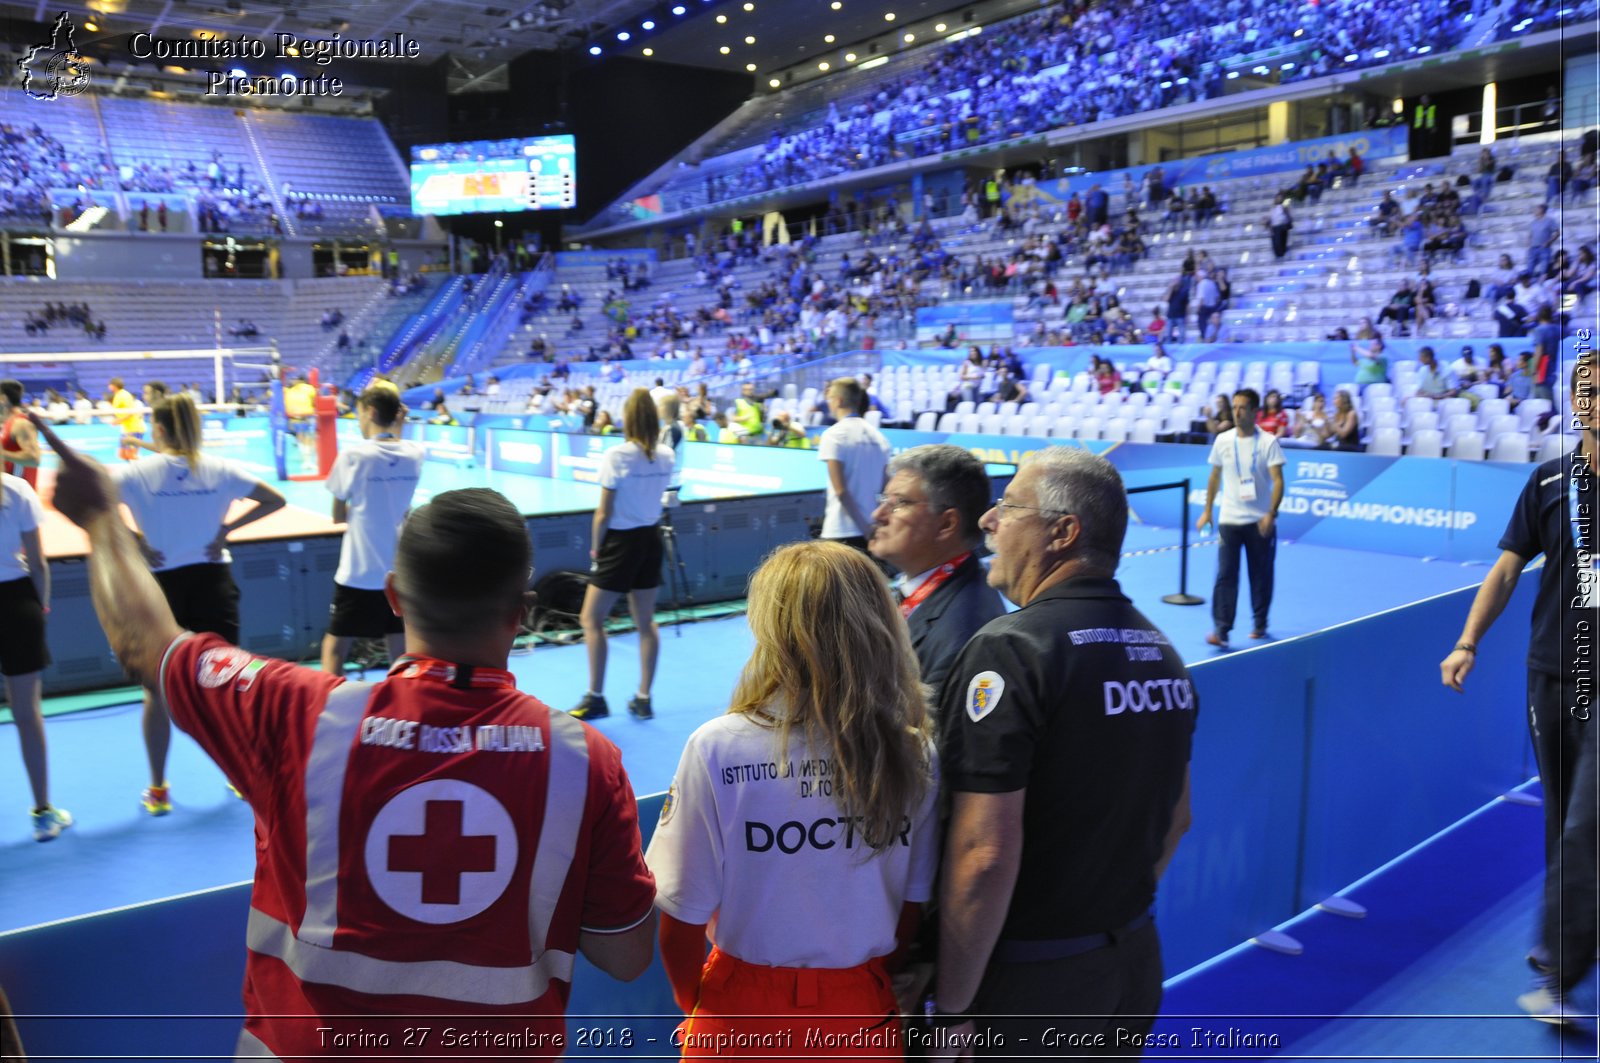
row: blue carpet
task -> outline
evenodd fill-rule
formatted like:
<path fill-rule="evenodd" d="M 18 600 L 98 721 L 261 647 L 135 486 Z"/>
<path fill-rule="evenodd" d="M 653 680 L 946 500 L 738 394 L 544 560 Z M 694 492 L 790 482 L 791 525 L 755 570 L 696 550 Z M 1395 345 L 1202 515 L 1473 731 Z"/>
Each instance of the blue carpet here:
<path fill-rule="evenodd" d="M 1173 979 L 1156 1030 L 1174 1033 L 1195 1057 L 1362 1059 L 1497 1059 L 1596 1058 L 1593 1022 L 1585 1032 L 1564 1034 L 1526 1018 L 1515 1005 L 1515 996 L 1529 987 L 1530 973 L 1523 959 L 1533 935 L 1540 891 L 1542 850 L 1540 809 L 1498 801 L 1341 894 L 1367 908 L 1367 917 L 1357 920 L 1317 911 L 1306 913 L 1280 928 L 1305 946 L 1303 955 L 1290 957 L 1249 944 Z M 1206 1048 L 1194 1045 L 1196 1029 L 1218 1032 L 1234 1029 L 1279 1039 L 1271 1049 Z M 1594 1011 L 1593 978 L 1575 995 L 1580 1007 Z"/>

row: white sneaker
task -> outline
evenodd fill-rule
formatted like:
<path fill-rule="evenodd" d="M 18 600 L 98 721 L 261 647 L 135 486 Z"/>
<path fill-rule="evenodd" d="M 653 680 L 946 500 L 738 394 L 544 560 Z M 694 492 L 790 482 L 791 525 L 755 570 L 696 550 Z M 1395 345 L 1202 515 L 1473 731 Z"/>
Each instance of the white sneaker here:
<path fill-rule="evenodd" d="M 70 813 L 63 809 L 48 806 L 41 811 L 32 812 L 31 816 L 35 841 L 42 842 L 52 840 L 74 823 Z"/>

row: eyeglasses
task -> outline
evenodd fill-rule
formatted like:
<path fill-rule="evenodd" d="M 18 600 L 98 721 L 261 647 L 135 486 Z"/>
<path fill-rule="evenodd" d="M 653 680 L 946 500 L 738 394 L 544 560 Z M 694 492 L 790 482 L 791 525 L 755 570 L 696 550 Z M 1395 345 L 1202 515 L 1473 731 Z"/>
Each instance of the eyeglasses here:
<path fill-rule="evenodd" d="M 905 508 L 922 505 L 934 505 L 930 500 L 912 500 L 896 495 L 880 493 L 876 497 L 876 501 L 879 507 L 887 505 L 893 513 Z M 952 507 L 939 507 L 944 510 Z"/>
<path fill-rule="evenodd" d="M 1010 503 L 1002 497 L 993 500 L 993 508 L 998 511 L 1003 518 L 1007 509 L 1056 514 L 1060 516 L 1073 515 L 1067 511 L 1055 509 Z"/>

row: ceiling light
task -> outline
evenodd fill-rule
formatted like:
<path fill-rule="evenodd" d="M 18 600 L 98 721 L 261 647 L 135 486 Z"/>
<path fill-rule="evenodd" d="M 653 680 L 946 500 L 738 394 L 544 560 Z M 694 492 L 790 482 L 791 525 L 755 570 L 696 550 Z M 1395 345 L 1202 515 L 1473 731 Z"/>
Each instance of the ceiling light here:
<path fill-rule="evenodd" d="M 750 12 L 754 10 L 755 6 L 753 2 L 747 2 L 743 4 L 743 8 L 746 12 Z"/>
<path fill-rule="evenodd" d="M 757 65 L 753 63 L 746 64 L 746 71 L 754 73 L 757 69 Z"/>
<path fill-rule="evenodd" d="M 850 52 L 851 53 L 846 53 L 845 58 L 847 62 L 855 62 L 857 58 L 856 53 Z"/>
<path fill-rule="evenodd" d="M 642 50 L 642 54 L 646 57 L 650 57 L 653 56 L 654 52 L 652 48 L 647 47 Z"/>
<path fill-rule="evenodd" d="M 818 63 L 818 70 L 825 72 L 830 69 L 830 64 L 825 61 Z"/>
<path fill-rule="evenodd" d="M 99 28 L 97 23 L 93 21 L 86 21 L 84 25 L 86 30 L 90 32 L 96 32 Z"/>
<path fill-rule="evenodd" d="M 616 35 L 617 39 L 624 42 L 628 41 L 632 35 L 625 31 L 619 31 Z"/>
<path fill-rule="evenodd" d="M 672 13 L 676 16 L 681 16 L 685 14 L 686 10 L 682 5 L 672 7 Z"/>
<path fill-rule="evenodd" d="M 753 36 L 746 36 L 744 39 L 744 43 L 748 45 L 752 45 L 756 43 L 756 38 Z"/>
<path fill-rule="evenodd" d="M 725 45 L 721 46 L 719 50 L 721 54 L 726 55 L 730 53 L 730 47 Z"/>
<path fill-rule="evenodd" d="M 911 33 L 907 33 L 903 35 L 903 43 L 912 43 L 915 39 L 915 34 Z"/>
<path fill-rule="evenodd" d="M 947 27 L 946 23 L 940 23 L 936 24 L 935 28 L 935 32 L 940 33 L 946 32 Z"/>
<path fill-rule="evenodd" d="M 598 45 L 594 45 L 589 48 L 589 53 L 593 56 L 597 56 L 601 54 L 602 50 Z"/>
<path fill-rule="evenodd" d="M 825 43 L 834 43 L 836 37 L 832 34 L 827 34 L 824 38 Z"/>
<path fill-rule="evenodd" d="M 642 28 L 646 31 L 651 31 L 655 29 L 655 22 L 647 20 L 642 23 Z"/>
<path fill-rule="evenodd" d="M 831 7 L 834 10 L 840 10 L 842 6 L 841 0 L 833 0 Z"/>
<path fill-rule="evenodd" d="M 779 88 L 781 83 L 778 78 L 771 78 L 769 81 L 769 87 L 775 89 Z"/>
<path fill-rule="evenodd" d="M 895 13 L 891 12 L 886 12 L 884 15 L 884 19 L 887 21 L 894 21 L 896 17 Z"/>
<path fill-rule="evenodd" d="M 721 24 L 725 24 L 727 21 L 727 16 L 724 14 L 717 14 L 716 19 L 717 23 Z"/>

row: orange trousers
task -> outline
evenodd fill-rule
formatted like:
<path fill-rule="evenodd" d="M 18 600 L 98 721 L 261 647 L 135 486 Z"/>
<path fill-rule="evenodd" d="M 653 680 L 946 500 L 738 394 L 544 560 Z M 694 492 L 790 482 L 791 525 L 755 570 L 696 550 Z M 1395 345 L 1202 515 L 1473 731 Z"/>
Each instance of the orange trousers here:
<path fill-rule="evenodd" d="M 699 1002 L 693 1014 L 678 1029 L 675 1038 L 683 1059 L 760 1059 L 774 1057 L 875 1060 L 904 1058 L 898 1006 L 881 958 L 847 969 L 786 968 L 751 964 L 713 948 L 702 972 Z"/>

